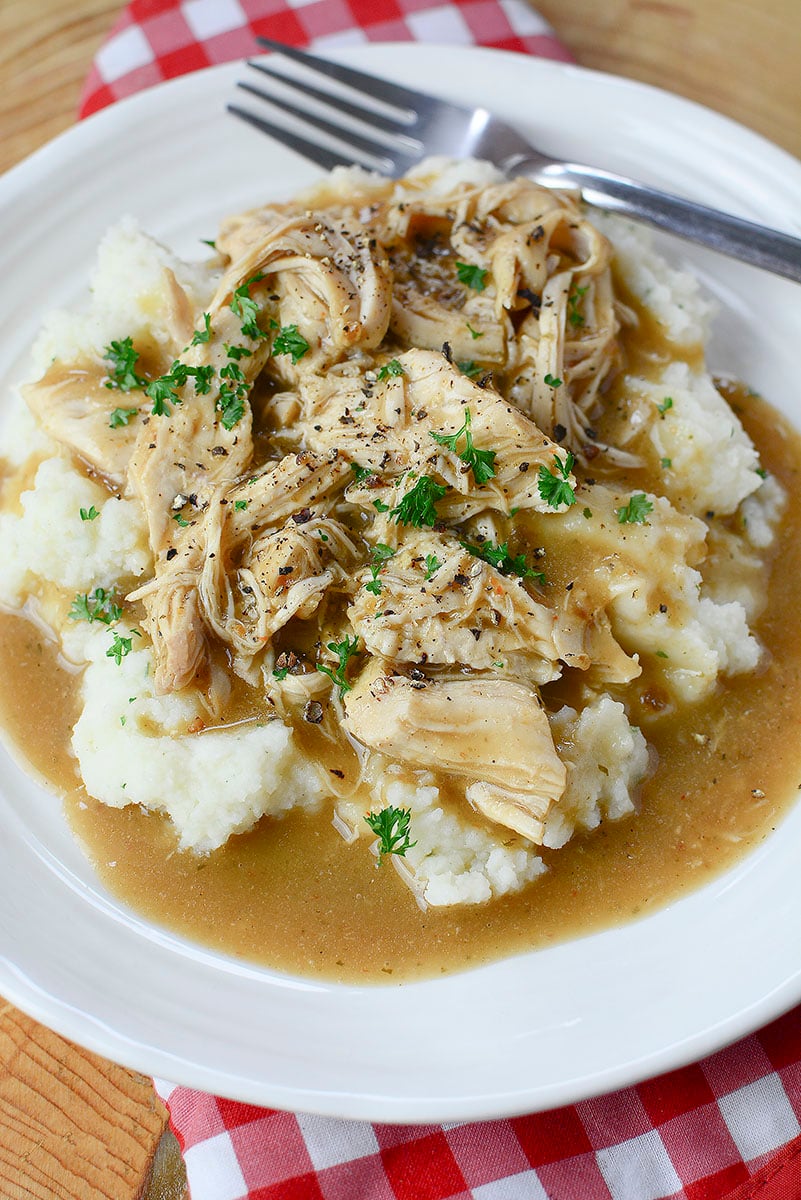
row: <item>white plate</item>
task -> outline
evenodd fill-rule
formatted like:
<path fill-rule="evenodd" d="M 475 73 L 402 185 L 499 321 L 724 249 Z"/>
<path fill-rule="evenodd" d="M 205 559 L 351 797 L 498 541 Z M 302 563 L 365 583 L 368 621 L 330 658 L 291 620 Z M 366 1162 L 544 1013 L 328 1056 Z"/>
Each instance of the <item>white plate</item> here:
<path fill-rule="evenodd" d="M 0 763 L 0 994 L 63 1034 L 131 1068 L 250 1102 L 354 1118 L 406 1122 L 484 1118 L 557 1106 L 677 1067 L 755 1028 L 801 1000 L 801 806 L 796 806 L 774 836 L 718 882 L 641 922 L 443 980 L 381 989 L 335 986 L 282 976 L 207 951 L 145 923 L 104 892 L 77 848 L 56 803 L 5 756 Z M 79 298 L 99 234 L 125 211 L 181 251 L 197 255 L 199 237 L 212 237 L 219 217 L 311 182 L 317 171 L 223 112 L 241 70 L 235 63 L 183 78 L 114 106 L 71 131 L 0 180 L 2 387 L 19 374 L 43 310 Z M 751 133 L 703 109 L 653 89 L 557 64 L 486 50 L 374 45 L 341 53 L 343 60 L 455 99 L 482 102 L 545 146 L 799 234 L 800 164 Z M 734 371 L 798 420 L 798 348 L 801 343 L 801 293 L 795 285 L 664 239 L 674 257 L 694 264 L 722 301 L 713 364 Z"/>

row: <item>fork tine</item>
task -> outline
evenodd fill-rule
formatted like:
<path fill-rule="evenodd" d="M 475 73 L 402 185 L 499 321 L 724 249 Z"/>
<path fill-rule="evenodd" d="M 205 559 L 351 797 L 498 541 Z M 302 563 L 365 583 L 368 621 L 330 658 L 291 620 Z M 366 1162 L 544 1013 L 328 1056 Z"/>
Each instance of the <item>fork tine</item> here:
<path fill-rule="evenodd" d="M 381 144 L 331 122 L 283 100 L 279 100 L 251 84 L 239 81 L 236 86 L 248 93 L 268 102 L 281 111 L 296 117 L 310 127 L 340 141 L 350 149 L 372 160 L 375 168 L 387 172 L 392 170 L 393 163 L 382 150 Z"/>
<path fill-rule="evenodd" d="M 384 115 L 371 108 L 356 104 L 332 93 L 301 82 L 287 75 L 275 70 L 270 66 L 255 60 L 248 60 L 247 65 L 255 70 L 276 80 L 290 88 L 329 106 L 333 103 L 338 110 L 358 120 L 366 121 L 372 126 L 389 133 L 404 133 L 410 124 Z"/>
<path fill-rule="evenodd" d="M 262 117 L 235 105 L 229 103 L 226 107 L 227 111 L 245 121 L 306 158 L 316 163 L 326 170 L 331 170 L 338 166 L 352 166 L 352 161 L 343 154 L 338 154 L 316 143 L 312 142 L 268 121 Z"/>
<path fill-rule="evenodd" d="M 366 73 L 320 58 L 268 38 L 259 36 L 256 40 L 262 46 L 332 78 L 359 91 L 407 112 L 409 123 L 414 119 L 420 106 L 427 106 L 431 99 L 420 93 Z"/>

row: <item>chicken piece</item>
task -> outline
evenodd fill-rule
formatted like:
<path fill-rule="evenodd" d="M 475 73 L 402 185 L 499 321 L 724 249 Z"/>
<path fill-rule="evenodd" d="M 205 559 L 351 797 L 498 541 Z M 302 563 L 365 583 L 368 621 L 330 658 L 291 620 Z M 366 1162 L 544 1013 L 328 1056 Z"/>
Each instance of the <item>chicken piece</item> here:
<path fill-rule="evenodd" d="M 70 449 L 117 490 L 125 489 L 128 466 L 140 427 L 139 416 L 149 411 L 152 402 L 147 400 L 142 404 L 143 392 L 137 391 L 122 395 L 105 387 L 106 369 L 93 363 L 67 365 L 57 361 L 36 383 L 24 385 L 21 389 L 24 399 L 44 431 L 56 441 Z M 133 411 L 126 422 L 113 429 L 110 424 L 110 414 L 117 405 Z"/>
<path fill-rule="evenodd" d="M 545 819 L 552 804 L 563 795 L 567 773 L 554 748 L 549 722 L 535 691 L 516 683 L 486 679 L 427 682 L 367 671 L 345 698 L 345 726 L 357 740 L 389 757 L 448 775 L 456 775 L 469 780 L 467 799 L 488 818 L 536 842 L 541 841 Z"/>
<path fill-rule="evenodd" d="M 344 528 L 336 521 L 326 518 L 305 519 L 298 525 L 299 512 L 280 528 L 263 532 L 255 538 L 241 562 L 223 573 L 214 556 L 207 556 L 201 588 L 206 620 L 220 639 L 236 651 L 235 667 L 241 675 L 247 671 L 255 655 L 264 650 L 276 632 L 292 618 L 307 620 L 314 615 L 326 592 L 333 587 L 346 592 L 352 585 L 349 574 L 357 557 L 357 550 Z"/>
<path fill-rule="evenodd" d="M 155 579 L 130 595 L 129 600 L 143 599 L 155 631 L 157 686 L 164 691 L 176 690 L 191 682 L 205 659 L 207 626 L 245 653 L 254 653 L 252 634 L 234 624 L 236 608 L 227 574 L 247 543 L 251 545 L 265 527 L 275 529 L 293 514 L 300 525 L 312 518 L 308 507 L 341 488 L 350 472 L 345 462 L 302 453 L 267 466 L 246 481 L 231 485 L 221 484 L 200 510 L 198 496 L 184 499 L 198 514 L 173 535 L 181 550 L 165 560 Z M 191 507 L 184 509 L 191 518 Z"/>
<path fill-rule="evenodd" d="M 474 556 L 452 537 L 414 529 L 405 535 L 395 555 L 384 563 L 376 579 L 380 591 L 366 589 L 368 575 L 359 576 L 359 589 L 348 611 L 349 620 L 370 653 L 398 662 L 463 665 L 479 670 L 502 668 L 541 685 L 560 676 L 561 670 L 556 640 L 557 612 L 530 594 L 520 579 L 504 576 L 489 564 Z"/>
<path fill-rule="evenodd" d="M 224 279 L 231 279 L 230 290 L 234 291 L 234 280 L 261 279 L 268 290 L 268 302 L 272 318 L 280 327 L 296 327 L 309 348 L 298 357 L 280 351 L 274 352 L 269 369 L 283 381 L 293 385 L 302 374 L 320 372 L 355 348 L 372 349 L 380 344 L 386 333 L 390 316 L 391 276 L 383 248 L 356 223 L 350 228 L 342 221 L 330 226 L 317 215 L 307 213 L 288 217 L 265 229 L 263 240 L 247 246 L 242 256 L 236 260 Z"/>
<path fill-rule="evenodd" d="M 553 472 L 556 459 L 564 469 L 567 455 L 526 417 L 501 399 L 495 391 L 478 386 L 438 353 L 414 349 L 397 356 L 402 373 L 364 388 L 359 380 L 332 374 L 323 379 L 304 379 L 301 389 L 303 434 L 307 444 L 321 454 L 335 447 L 359 465 L 387 478 L 412 469 L 418 474 L 431 474 L 451 489 L 437 509 L 443 520 L 463 521 L 487 508 L 506 513 L 513 507 L 548 512 L 555 511 L 542 497 L 537 483 L 540 465 Z M 467 409 L 470 415 L 470 436 L 476 448 L 494 453 L 493 475 L 480 485 L 459 455 L 467 443 L 463 432 L 454 452 L 440 444 L 431 435 L 454 436 L 465 426 Z M 398 488 L 375 489 L 381 478 L 369 480 L 364 487 L 351 489 L 348 498 L 371 507 L 375 498 L 394 507 L 415 484 L 411 476 Z"/>

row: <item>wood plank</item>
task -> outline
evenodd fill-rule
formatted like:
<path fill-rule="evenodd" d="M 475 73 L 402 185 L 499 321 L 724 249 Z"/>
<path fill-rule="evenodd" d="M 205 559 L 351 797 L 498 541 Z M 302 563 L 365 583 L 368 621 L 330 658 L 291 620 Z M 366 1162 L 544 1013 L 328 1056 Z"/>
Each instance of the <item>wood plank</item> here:
<path fill-rule="evenodd" d="M 166 1109 L 153 1090 L 151 1080 L 109 1062 L 59 1037 L 8 1004 L 0 1012 L 0 1194 L 6 1200 L 127 1200 L 139 1200 L 167 1122 Z"/>
<path fill-rule="evenodd" d="M 581 65 L 649 83 L 697 101 L 735 119 L 801 157 L 801 8 L 797 0 L 605 0 L 602 4 L 588 0 L 538 0 L 534 6 L 545 17 Z"/>
<path fill-rule="evenodd" d="M 123 7 L 117 0 L 34 0 L 3 0 L 0 4 L 0 78 L 5 84 L 0 90 L 0 173 L 74 123 L 83 85 L 93 58 Z"/>

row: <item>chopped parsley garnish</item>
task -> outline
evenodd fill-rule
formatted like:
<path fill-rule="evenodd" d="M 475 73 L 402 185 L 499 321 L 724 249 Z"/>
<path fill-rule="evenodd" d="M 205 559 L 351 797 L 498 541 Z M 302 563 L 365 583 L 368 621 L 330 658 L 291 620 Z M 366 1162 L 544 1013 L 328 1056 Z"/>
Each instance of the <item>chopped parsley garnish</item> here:
<path fill-rule="evenodd" d="M 482 485 L 495 476 L 494 462 L 497 452 L 493 451 L 476 449 L 472 440 L 471 425 L 471 416 L 469 408 L 464 409 L 464 422 L 460 429 L 453 435 L 445 435 L 429 433 L 433 440 L 438 444 L 457 454 L 460 459 L 470 467 L 477 485 Z M 457 449 L 457 444 L 462 435 L 465 439 L 465 448 L 462 452 Z"/>
<path fill-rule="evenodd" d="M 439 484 L 429 476 L 422 474 L 414 486 L 390 512 L 396 523 L 410 525 L 420 528 L 426 526 L 434 526 L 439 520 L 435 505 L 446 495 L 447 488 Z"/>
<path fill-rule="evenodd" d="M 216 406 L 221 415 L 221 422 L 224 428 L 230 431 L 241 419 L 244 414 L 244 399 L 238 390 L 231 389 L 228 385 L 222 385 L 219 394 Z"/>
<path fill-rule="evenodd" d="M 655 406 L 662 415 L 673 407 L 673 399 L 670 397 L 665 397 L 663 401 Z"/>
<path fill-rule="evenodd" d="M 234 507 L 235 511 L 243 511 L 247 510 L 249 501 L 245 499 L 239 499 L 234 502 Z"/>
<path fill-rule="evenodd" d="M 193 335 L 190 345 L 195 345 L 208 343 L 211 335 L 210 320 L 210 313 L 203 313 L 204 328 L 201 330 L 196 330 Z"/>
<path fill-rule="evenodd" d="M 211 382 L 214 372 L 214 367 L 211 365 L 192 367 L 188 368 L 188 372 L 194 379 L 196 394 L 203 395 L 208 394 L 211 388 Z"/>
<path fill-rule="evenodd" d="M 511 555 L 507 542 L 496 545 L 488 541 L 480 544 L 461 542 L 462 547 L 475 556 L 486 562 L 505 575 L 515 575 L 524 580 L 533 579 L 537 582 L 544 585 L 546 581 L 544 573 L 533 569 L 525 562 L 525 554 Z"/>
<path fill-rule="evenodd" d="M 298 331 L 298 326 L 293 324 L 281 328 L 274 338 L 272 349 L 273 355 L 290 355 L 294 366 L 310 349 L 310 345 Z"/>
<path fill-rule="evenodd" d="M 562 386 L 562 380 L 548 373 L 544 377 L 544 383 L 548 386 L 555 389 Z"/>
<path fill-rule="evenodd" d="M 670 469 L 672 466 L 672 459 L 668 457 L 663 457 L 660 461 L 661 465 L 663 469 Z"/>
<path fill-rule="evenodd" d="M 567 317 L 569 324 L 575 328 L 579 328 L 585 324 L 585 318 L 578 310 L 578 305 L 588 290 L 588 285 L 583 287 L 574 287 L 568 297 L 568 308 Z"/>
<path fill-rule="evenodd" d="M 128 391 L 144 388 L 147 384 L 147 379 L 137 374 L 135 368 L 139 355 L 135 348 L 131 336 L 124 339 L 111 341 L 103 352 L 104 359 L 110 363 L 110 368 L 109 376 L 104 383 L 107 388 Z"/>
<path fill-rule="evenodd" d="M 129 420 L 133 417 L 137 415 L 139 409 L 135 408 L 115 408 L 111 413 L 109 419 L 109 427 L 113 429 L 128 425 Z"/>
<path fill-rule="evenodd" d="M 257 318 L 259 311 L 259 305 L 250 295 L 250 287 L 255 283 L 259 282 L 263 277 L 263 273 L 257 273 L 247 280 L 233 292 L 230 308 L 234 315 L 240 318 L 242 335 L 257 340 L 267 335 L 258 327 Z"/>
<path fill-rule="evenodd" d="M 315 665 L 316 669 L 329 677 L 338 688 L 340 699 L 346 691 L 352 690 L 346 678 L 346 672 L 349 659 L 358 653 L 359 639 L 357 635 L 351 640 L 346 635 L 345 639 L 339 643 L 330 642 L 327 646 L 337 657 L 339 661 L 335 669 L 319 663 Z"/>
<path fill-rule="evenodd" d="M 231 430 L 241 420 L 245 410 L 245 399 L 248 389 L 248 384 L 244 373 L 237 360 L 240 356 L 231 356 L 230 350 L 234 348 L 229 348 L 229 361 L 220 371 L 221 377 L 224 381 L 220 387 L 215 407 L 221 415 L 221 423 L 226 430 Z"/>
<path fill-rule="evenodd" d="M 124 637 L 115 632 L 111 646 L 106 650 L 106 657 L 113 658 L 118 666 L 121 664 L 122 658 L 127 656 L 132 651 L 132 636 Z M 130 631 L 132 635 L 138 631 Z"/>
<path fill-rule="evenodd" d="M 122 617 L 122 608 L 116 601 L 114 591 L 98 587 L 90 594 L 76 594 L 68 615 L 70 620 L 85 620 L 91 623 L 97 621 L 110 626 Z"/>
<path fill-rule="evenodd" d="M 354 476 L 354 482 L 358 484 L 363 483 L 372 476 L 373 472 L 372 469 L 363 467 L 356 463 L 352 462 L 350 464 L 350 468 Z"/>
<path fill-rule="evenodd" d="M 184 528 L 188 526 L 190 522 L 186 520 L 183 516 L 180 511 L 179 511 L 172 514 L 172 518 L 180 527 Z"/>
<path fill-rule="evenodd" d="M 668 659 L 669 655 L 665 651 L 661 650 L 656 650 L 656 656 L 661 658 Z"/>
<path fill-rule="evenodd" d="M 280 681 L 285 680 L 289 671 L 289 666 L 285 666 L 273 669 L 272 673 L 275 678 Z"/>
<path fill-rule="evenodd" d="M 755 472 L 760 478 L 764 480 L 768 477 L 768 471 L 761 467 L 754 468 Z"/>
<path fill-rule="evenodd" d="M 474 378 L 480 374 L 482 369 L 474 360 L 463 360 L 457 362 L 457 366 L 461 373 L 470 378 Z"/>
<path fill-rule="evenodd" d="M 372 503 L 377 512 L 382 513 L 390 511 L 390 506 L 380 499 L 375 499 Z"/>
<path fill-rule="evenodd" d="M 619 524 L 636 523 L 645 524 L 647 515 L 653 510 L 653 504 L 644 493 L 634 493 L 627 504 L 615 509 Z"/>
<path fill-rule="evenodd" d="M 588 507 L 584 507 L 582 514 L 585 519 L 591 519 L 593 514 L 591 509 Z"/>
<path fill-rule="evenodd" d="M 99 512 L 93 504 L 88 509 L 81 507 L 79 511 L 81 521 L 93 521 L 99 516 Z"/>
<path fill-rule="evenodd" d="M 377 373 L 377 380 L 382 381 L 392 377 L 397 377 L 401 376 L 405 373 L 402 365 L 397 359 L 393 359 L 381 366 Z"/>
<path fill-rule="evenodd" d="M 402 857 L 417 843 L 410 841 L 410 832 L 411 810 L 389 806 L 377 812 L 366 814 L 364 819 L 379 841 L 378 850 L 378 865 L 380 865 L 384 857 L 392 854 Z"/>
<path fill-rule="evenodd" d="M 557 508 L 563 505 L 570 506 L 576 502 L 575 492 L 569 482 L 569 476 L 575 461 L 572 453 L 568 451 L 564 463 L 558 455 L 554 455 L 555 472 L 550 470 L 543 464 L 539 469 L 537 485 L 540 497 L 552 508 Z"/>
<path fill-rule="evenodd" d="M 372 550 L 373 561 L 370 565 L 371 579 L 365 586 L 366 591 L 376 596 L 381 594 L 382 586 L 379 575 L 383 567 L 395 554 L 395 550 L 383 543 L 377 543 Z"/>
<path fill-rule="evenodd" d="M 211 248 L 216 251 L 217 247 L 216 245 L 216 241 L 212 239 L 200 239 L 201 243 L 207 245 Z"/>
<path fill-rule="evenodd" d="M 194 379 L 197 394 L 207 394 L 210 389 L 214 368 L 209 366 L 192 367 L 176 359 L 166 374 L 148 384 L 145 390 L 147 395 L 153 402 L 152 415 L 171 415 L 171 404 L 182 404 L 182 399 L 178 393 L 178 389 L 182 388 L 190 377 Z"/>
<path fill-rule="evenodd" d="M 488 270 L 474 265 L 456 261 L 456 268 L 459 281 L 467 286 L 472 288 L 481 293 L 486 287 L 486 278 L 488 274 Z"/>
<path fill-rule="evenodd" d="M 225 351 L 228 358 L 237 361 L 247 357 L 252 357 L 252 351 L 244 346 L 223 344 Z"/>
<path fill-rule="evenodd" d="M 474 329 L 469 322 L 465 324 L 472 338 L 474 340 L 475 340 L 484 336 L 483 332 L 478 331 Z"/>
<path fill-rule="evenodd" d="M 441 561 L 433 554 L 426 555 L 425 564 L 426 571 L 425 576 L 426 581 L 430 580 L 435 572 L 442 566 Z"/>

